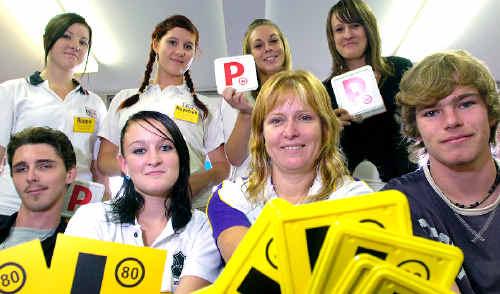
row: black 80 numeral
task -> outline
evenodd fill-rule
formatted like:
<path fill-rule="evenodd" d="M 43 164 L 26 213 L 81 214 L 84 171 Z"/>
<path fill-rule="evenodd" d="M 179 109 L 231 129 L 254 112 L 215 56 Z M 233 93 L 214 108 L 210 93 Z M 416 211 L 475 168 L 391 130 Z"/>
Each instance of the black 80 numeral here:
<path fill-rule="evenodd" d="M 4 273 L 6 274 L 1 274 L 0 277 L 1 285 L 5 287 L 9 286 L 12 283 L 18 283 L 20 279 L 19 274 L 17 271 L 14 270 L 9 273 L 11 274 Z"/>
<path fill-rule="evenodd" d="M 131 279 L 136 280 L 139 276 L 139 268 L 135 267 L 129 268 L 131 267 L 125 266 L 122 269 L 121 276 L 122 278 L 127 279 L 130 277 Z"/>

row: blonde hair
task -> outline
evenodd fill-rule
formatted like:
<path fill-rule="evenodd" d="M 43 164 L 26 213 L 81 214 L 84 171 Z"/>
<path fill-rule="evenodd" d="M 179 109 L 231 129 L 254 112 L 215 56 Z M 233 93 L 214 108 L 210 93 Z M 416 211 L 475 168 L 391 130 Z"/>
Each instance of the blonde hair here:
<path fill-rule="evenodd" d="M 489 119 L 496 123 L 490 128 L 490 143 L 494 144 L 495 140 L 495 133 L 500 115 L 500 103 L 495 80 L 485 64 L 464 50 L 455 50 L 436 53 L 425 58 L 415 66 L 404 74 L 400 84 L 400 91 L 396 97 L 396 101 L 401 107 L 401 116 L 403 125 L 402 134 L 415 142 L 410 148 L 411 158 L 414 159 L 423 152 L 424 143 L 420 141 L 420 136 L 416 122 L 416 114 L 417 108 L 422 108 L 434 105 L 447 96 L 458 86 L 469 86 L 475 88 L 479 93 L 486 105 Z"/>
<path fill-rule="evenodd" d="M 254 19 L 249 25 L 242 41 L 242 48 L 243 54 L 251 54 L 250 36 L 254 30 L 258 27 L 263 26 L 271 26 L 276 30 L 281 41 L 284 49 L 284 53 L 283 70 L 289 70 L 292 68 L 292 64 L 291 51 L 287 39 L 283 33 L 280 29 L 275 23 L 270 20 L 266 19 Z M 257 96 L 262 86 L 262 81 L 257 70 L 257 75 L 259 83 L 258 89 L 252 91 L 253 98 Z"/>
<path fill-rule="evenodd" d="M 292 92 L 304 104 L 310 106 L 319 117 L 321 125 L 321 147 L 318 158 L 315 159 L 314 165 L 321 178 L 323 185 L 318 194 L 308 196 L 307 201 L 314 201 L 327 198 L 341 183 L 343 176 L 348 175 L 344 157 L 341 152 L 339 146 L 341 125 L 331 106 L 329 95 L 320 80 L 309 72 L 301 70 L 295 71 L 284 71 L 274 74 L 263 86 L 257 98 L 252 114 L 252 125 L 250 139 L 251 172 L 250 172 L 247 190 L 249 200 L 254 203 L 265 201 L 263 194 L 267 179 L 271 174 L 272 162 L 266 150 L 263 132 L 263 126 L 266 116 L 276 107 L 284 103 L 283 94 Z"/>

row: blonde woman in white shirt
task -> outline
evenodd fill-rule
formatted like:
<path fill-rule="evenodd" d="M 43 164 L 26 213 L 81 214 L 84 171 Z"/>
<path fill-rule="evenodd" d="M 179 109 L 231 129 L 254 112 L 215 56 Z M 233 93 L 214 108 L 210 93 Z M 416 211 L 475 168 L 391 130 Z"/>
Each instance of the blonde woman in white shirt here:
<path fill-rule="evenodd" d="M 341 125 L 330 106 L 329 97 L 322 83 L 308 71 L 284 71 L 274 74 L 263 86 L 257 98 L 252 115 L 252 125 L 250 137 L 250 173 L 248 178 L 239 178 L 235 181 L 225 180 L 215 191 L 208 204 L 207 213 L 212 226 L 214 238 L 224 259 L 228 260 L 250 227 L 256 220 L 265 204 L 273 198 L 281 198 L 293 204 L 298 204 L 330 199 L 337 199 L 373 192 L 366 184 L 350 177 L 339 145 Z"/>

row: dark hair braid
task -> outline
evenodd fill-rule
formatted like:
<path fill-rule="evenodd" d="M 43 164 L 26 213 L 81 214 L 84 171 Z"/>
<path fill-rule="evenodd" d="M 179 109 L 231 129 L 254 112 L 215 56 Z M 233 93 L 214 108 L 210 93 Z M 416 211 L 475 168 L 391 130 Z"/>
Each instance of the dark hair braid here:
<path fill-rule="evenodd" d="M 190 92 L 193 97 L 195 105 L 200 109 L 202 110 L 203 114 L 203 118 L 206 118 L 208 115 L 208 111 L 209 113 L 207 106 L 200 100 L 199 99 L 196 94 L 192 80 L 190 75 L 189 70 L 186 70 L 184 74 L 184 78 L 187 86 L 189 88 Z"/>
<path fill-rule="evenodd" d="M 147 63 L 145 72 L 144 73 L 144 77 L 141 85 L 137 93 L 128 98 L 122 102 L 118 108 L 118 110 L 129 107 L 133 105 L 138 102 L 139 98 L 139 96 L 145 89 L 149 84 L 151 75 L 156 57 L 156 52 L 152 49 L 151 48 L 149 55 L 148 63 Z"/>
<path fill-rule="evenodd" d="M 143 81 L 139 89 L 138 93 L 130 97 L 122 102 L 119 107 L 118 110 L 132 106 L 139 101 L 139 96 L 149 84 L 151 74 L 156 57 L 156 53 L 153 49 L 153 43 L 155 40 L 159 42 L 164 35 L 170 30 L 176 27 L 183 28 L 194 34 L 196 46 L 199 42 L 199 33 L 195 25 L 186 17 L 182 15 L 174 15 L 169 17 L 157 25 L 152 35 L 151 49 L 150 50 L 148 63 L 147 63 Z M 186 84 L 189 89 L 194 100 L 195 105 L 203 112 L 203 118 L 206 118 L 209 114 L 207 106 L 197 97 L 189 71 L 188 69 L 184 74 L 184 77 Z"/>

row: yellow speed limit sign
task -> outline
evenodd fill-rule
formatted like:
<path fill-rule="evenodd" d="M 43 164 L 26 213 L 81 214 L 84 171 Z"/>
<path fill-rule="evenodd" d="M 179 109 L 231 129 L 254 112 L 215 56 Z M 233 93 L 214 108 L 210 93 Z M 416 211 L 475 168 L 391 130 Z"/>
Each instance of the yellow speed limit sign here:
<path fill-rule="evenodd" d="M 44 255 L 42 250 L 40 241 L 38 239 L 0 251 L 0 293 L 48 293 L 47 288 L 49 284 L 46 279 L 49 275 L 49 271 L 47 267 Z"/>
<path fill-rule="evenodd" d="M 119 293 L 159 293 L 160 289 L 167 251 L 156 249 L 95 240 L 59 234 L 52 262 L 51 271 L 52 276 L 57 283 L 53 283 L 53 288 L 49 293 L 84 293 L 88 294 Z"/>

